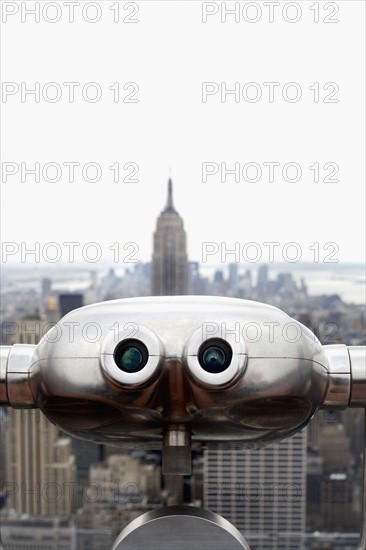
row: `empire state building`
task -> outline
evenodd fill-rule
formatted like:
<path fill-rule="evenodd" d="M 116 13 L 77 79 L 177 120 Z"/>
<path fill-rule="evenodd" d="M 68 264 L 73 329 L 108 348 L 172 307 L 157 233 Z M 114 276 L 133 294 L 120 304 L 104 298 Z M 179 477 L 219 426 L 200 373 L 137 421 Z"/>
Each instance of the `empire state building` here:
<path fill-rule="evenodd" d="M 188 294 L 188 261 L 186 247 L 186 235 L 184 228 L 183 220 L 173 206 L 172 185 L 172 179 L 168 180 L 168 194 L 166 207 L 161 213 L 157 221 L 157 227 L 153 237 L 154 243 L 152 262 L 152 295 L 156 296 L 163 295 L 184 295 Z"/>

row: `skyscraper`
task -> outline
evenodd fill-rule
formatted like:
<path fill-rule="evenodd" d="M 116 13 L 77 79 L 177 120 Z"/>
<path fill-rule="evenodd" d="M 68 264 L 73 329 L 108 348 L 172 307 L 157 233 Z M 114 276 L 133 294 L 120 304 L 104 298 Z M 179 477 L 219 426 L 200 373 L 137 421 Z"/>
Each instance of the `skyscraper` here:
<path fill-rule="evenodd" d="M 259 294 L 262 298 L 266 296 L 268 284 L 268 266 L 266 265 L 262 265 L 258 270 L 257 286 L 257 290 Z"/>
<path fill-rule="evenodd" d="M 76 293 L 59 294 L 59 305 L 61 317 L 64 317 L 65 315 L 73 310 L 84 306 L 84 298 L 82 294 Z"/>
<path fill-rule="evenodd" d="M 72 512 L 74 505 L 72 487 L 76 480 L 75 476 L 76 470 L 74 457 L 71 453 L 71 442 L 69 438 L 58 438 L 58 428 L 49 422 L 39 410 L 29 410 L 15 409 L 9 411 L 6 421 L 7 480 L 6 487 L 9 494 L 8 507 L 13 508 L 19 513 L 26 513 L 32 515 L 68 515 Z"/>
<path fill-rule="evenodd" d="M 305 532 L 306 508 L 306 431 L 303 430 L 290 438 L 262 449 L 246 451 L 242 450 L 219 450 L 208 446 L 204 453 L 204 506 L 231 521 L 246 537 L 254 550 L 299 550 L 303 548 L 303 536 Z"/>
<path fill-rule="evenodd" d="M 161 213 L 157 221 L 157 226 L 154 235 L 154 244 L 152 260 L 152 295 L 184 295 L 188 294 L 188 261 L 186 247 L 186 235 L 184 228 L 183 220 L 173 206 L 172 187 L 172 180 L 169 178 L 167 203 L 164 209 Z"/>
<path fill-rule="evenodd" d="M 76 480 L 75 476 L 76 472 L 75 458 L 71 452 L 71 440 L 65 437 L 59 438 L 59 429 L 46 418 L 40 410 L 16 409 L 9 409 L 5 420 L 6 454 L 7 477 L 5 486 L 5 490 L 9 493 L 8 507 L 13 508 L 19 513 L 26 513 L 32 515 L 69 515 L 73 509 L 75 504 L 73 494 L 70 490 Z M 19 331 L 13 336 L 12 343 L 25 343 L 33 345 L 37 344 L 44 331 L 46 322 L 36 315 L 24 317 L 21 321 Z"/>

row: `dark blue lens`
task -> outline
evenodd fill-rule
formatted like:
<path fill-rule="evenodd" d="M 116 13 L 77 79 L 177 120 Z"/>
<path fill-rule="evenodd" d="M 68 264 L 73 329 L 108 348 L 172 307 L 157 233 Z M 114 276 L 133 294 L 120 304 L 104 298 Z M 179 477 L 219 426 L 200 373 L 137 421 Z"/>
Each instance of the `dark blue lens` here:
<path fill-rule="evenodd" d="M 142 362 L 142 353 L 136 347 L 130 346 L 125 349 L 120 358 L 120 368 L 127 372 L 135 372 L 139 369 Z"/>
<path fill-rule="evenodd" d="M 211 338 L 202 343 L 198 351 L 198 359 L 199 363 L 204 370 L 213 374 L 217 374 L 221 373 L 227 369 L 231 362 L 233 353 L 230 344 L 225 340 L 218 338 Z"/>
<path fill-rule="evenodd" d="M 226 360 L 225 354 L 221 348 L 215 347 L 208 347 L 203 354 L 202 358 L 204 366 L 212 372 L 216 371 L 221 372 Z"/>
<path fill-rule="evenodd" d="M 128 339 L 119 343 L 114 352 L 114 359 L 117 366 L 123 371 L 127 373 L 135 373 L 143 369 L 147 363 L 149 355 L 147 348 L 144 343 L 136 339 Z"/>

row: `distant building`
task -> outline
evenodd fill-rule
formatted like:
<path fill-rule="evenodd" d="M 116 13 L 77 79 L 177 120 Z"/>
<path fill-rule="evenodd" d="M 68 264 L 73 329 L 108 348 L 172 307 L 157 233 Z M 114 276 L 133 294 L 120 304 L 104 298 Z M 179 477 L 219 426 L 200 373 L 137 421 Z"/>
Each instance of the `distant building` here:
<path fill-rule="evenodd" d="M 44 335 L 51 327 L 50 323 L 46 319 L 42 319 L 38 312 L 37 313 L 25 315 L 14 324 L 14 330 L 9 339 L 9 344 L 11 345 L 19 343 L 25 344 L 36 345 Z"/>
<path fill-rule="evenodd" d="M 194 295 L 207 295 L 207 285 L 208 281 L 207 278 L 201 277 L 200 270 L 200 266 L 199 262 L 195 261 L 191 261 L 189 264 L 189 294 Z"/>
<path fill-rule="evenodd" d="M 85 299 L 86 305 L 95 304 L 98 300 L 98 294 L 97 275 L 97 271 L 91 271 L 90 274 L 90 282 L 89 287 L 86 291 L 85 295 Z"/>
<path fill-rule="evenodd" d="M 75 457 L 76 464 L 77 490 L 75 496 L 78 505 L 82 505 L 84 494 L 84 490 L 88 483 L 89 475 L 89 469 L 92 464 L 103 460 L 104 456 L 104 447 L 102 444 L 98 444 L 91 441 L 83 440 L 73 437 L 71 440 L 72 452 Z"/>
<path fill-rule="evenodd" d="M 41 299 L 43 304 L 47 299 L 49 296 L 51 292 L 52 282 L 52 280 L 48 278 L 43 278 L 41 284 Z"/>
<path fill-rule="evenodd" d="M 70 489 L 76 481 L 76 473 L 75 458 L 71 452 L 71 440 L 67 438 L 58 438 L 59 430 L 56 426 L 47 420 L 40 410 L 16 409 L 9 409 L 5 422 L 6 444 L 6 464 L 7 468 L 6 483 L 8 494 L 7 506 L 17 512 L 33 515 L 69 515 L 73 512 L 75 502 L 70 493 Z M 12 343 L 18 343 L 37 344 L 41 336 L 45 321 L 41 321 L 38 316 L 24 318 L 20 325 L 20 329 L 14 337 Z"/>
<path fill-rule="evenodd" d="M 236 263 L 230 263 L 229 266 L 229 282 L 230 286 L 235 286 L 238 282 L 238 264 Z"/>
<path fill-rule="evenodd" d="M 78 546 L 77 531 L 74 525 L 66 519 L 62 519 L 57 517 L 48 518 L 44 517 L 14 517 L 10 516 L 1 518 L 1 536 L 3 545 L 6 550 L 28 550 L 32 549 L 43 550 L 49 550 L 53 548 L 60 550 L 83 550 L 88 547 L 88 550 L 95 550 L 92 546 L 86 547 Z"/>
<path fill-rule="evenodd" d="M 45 312 L 47 319 L 51 324 L 55 324 L 59 321 L 60 317 L 60 316 L 57 299 L 52 292 L 48 297 L 45 304 Z"/>
<path fill-rule="evenodd" d="M 160 497 L 161 488 L 161 474 L 160 465 L 144 462 L 139 459 L 126 454 L 110 455 L 106 461 L 91 465 L 89 479 L 91 483 L 96 485 L 99 489 L 100 500 L 114 502 L 135 497 L 140 493 L 146 496 L 151 496 Z"/>
<path fill-rule="evenodd" d="M 257 290 L 258 294 L 262 297 L 262 299 L 265 297 L 268 291 L 268 266 L 267 265 L 263 265 L 258 268 L 257 286 Z"/>
<path fill-rule="evenodd" d="M 168 195 L 166 207 L 161 213 L 157 221 L 157 225 L 153 240 L 153 247 L 152 266 L 151 273 L 152 277 L 151 294 L 155 296 L 166 295 L 184 295 L 188 294 L 188 279 L 189 275 L 187 251 L 186 248 L 186 235 L 184 228 L 183 220 L 173 206 L 172 187 L 172 180 L 169 178 L 168 187 Z"/>
<path fill-rule="evenodd" d="M 356 459 L 361 456 L 361 447 L 352 447 L 352 440 L 363 440 L 360 436 L 362 432 L 361 423 L 356 421 L 363 416 L 352 415 L 352 410 L 342 411 L 335 410 L 333 411 L 319 411 L 307 428 L 308 434 L 308 527 L 318 530 L 329 531 L 352 531 L 357 529 L 361 522 L 360 492 L 361 482 L 361 462 Z M 321 460 L 321 471 L 316 472 L 314 457 L 318 457 L 318 464 Z"/>
<path fill-rule="evenodd" d="M 59 305 L 61 317 L 64 317 L 68 313 L 77 308 L 83 307 L 84 303 L 84 299 L 83 294 L 77 293 L 69 293 L 65 294 L 59 294 Z"/>
<path fill-rule="evenodd" d="M 262 449 L 248 451 L 240 450 L 218 450 L 209 446 L 204 452 L 204 506 L 231 521 L 246 537 L 254 550 L 303 550 L 303 536 L 305 532 L 306 508 L 306 431 L 303 430 L 290 438 Z M 282 534 L 287 534 L 280 544 L 278 537 Z"/>
<path fill-rule="evenodd" d="M 222 270 L 216 270 L 214 274 L 214 283 L 222 283 L 224 280 L 224 275 Z"/>
<path fill-rule="evenodd" d="M 71 442 L 69 438 L 58 439 L 58 428 L 49 422 L 39 410 L 29 410 L 15 409 L 8 413 L 6 424 L 6 454 L 7 468 L 8 508 L 13 509 L 20 513 L 24 513 L 32 515 L 59 515 L 66 516 L 72 513 L 74 506 L 71 489 L 76 481 L 75 457 L 71 453 Z"/>
<path fill-rule="evenodd" d="M 148 511 L 163 507 L 167 503 L 161 492 L 161 468 L 157 460 L 149 460 L 147 455 L 137 457 L 126 454 L 111 454 L 104 462 L 95 464 L 90 467 L 90 473 L 88 490 L 86 490 L 83 504 L 75 516 L 75 521 L 79 531 L 84 531 L 84 539 L 82 548 L 87 548 L 98 550 L 111 547 L 113 541 L 127 524 L 137 517 Z M 108 544 L 97 546 L 90 540 L 90 546 L 85 546 L 88 529 L 106 529 L 107 527 L 111 529 L 110 539 Z"/>
<path fill-rule="evenodd" d="M 5 407 L 0 407 L 0 509 L 5 505 L 6 497 L 6 488 L 5 484 L 6 480 L 6 411 Z"/>
<path fill-rule="evenodd" d="M 323 461 L 318 451 L 312 448 L 308 448 L 307 457 L 307 530 L 312 531 L 320 531 L 323 527 L 323 519 L 321 513 L 321 498 L 322 490 L 323 468 Z M 308 431 L 308 437 L 309 435 L 309 429 Z"/>
<path fill-rule="evenodd" d="M 356 489 L 354 481 L 345 472 L 334 472 L 322 480 L 321 489 L 321 505 L 322 528 L 326 531 L 334 532 L 337 531 L 354 531 L 358 529 L 361 524 L 361 520 L 357 511 L 355 489 Z"/>
<path fill-rule="evenodd" d="M 328 473 L 341 471 L 346 472 L 350 466 L 351 461 L 350 442 L 350 436 L 346 433 L 344 425 L 340 423 L 324 423 L 321 427 L 321 436 L 318 443 L 321 456 L 323 457 L 325 471 Z"/>

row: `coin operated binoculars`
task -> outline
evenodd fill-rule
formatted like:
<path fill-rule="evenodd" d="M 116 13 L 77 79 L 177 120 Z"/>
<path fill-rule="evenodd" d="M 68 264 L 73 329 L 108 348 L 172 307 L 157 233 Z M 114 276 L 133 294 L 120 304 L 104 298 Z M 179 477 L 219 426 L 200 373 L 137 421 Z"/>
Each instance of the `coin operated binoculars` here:
<path fill-rule="evenodd" d="M 182 296 L 126 299 L 99 303 L 72 311 L 47 333 L 37 346 L 21 344 L 1 347 L 0 386 L 0 403 L 16 408 L 39 408 L 47 418 L 69 435 L 99 443 L 118 444 L 131 448 L 162 449 L 163 475 L 189 475 L 191 471 L 191 449 L 201 449 L 208 443 L 230 448 L 250 448 L 264 446 L 291 436 L 306 426 L 318 409 L 343 409 L 347 407 L 366 407 L 366 385 L 365 348 L 340 345 L 322 346 L 311 331 L 278 309 L 265 304 L 233 298 Z M 114 545 L 114 550 L 166 550 L 193 548 L 220 550 L 249 549 L 249 545 L 238 530 L 225 519 L 209 511 L 189 506 L 175 506 L 145 514 L 130 523 L 121 533 Z M 366 550 L 366 521 L 364 517 L 359 550 Z M 85 327 L 95 327 L 96 338 L 86 337 Z M 365 517 L 366 496 L 363 492 Z"/>

